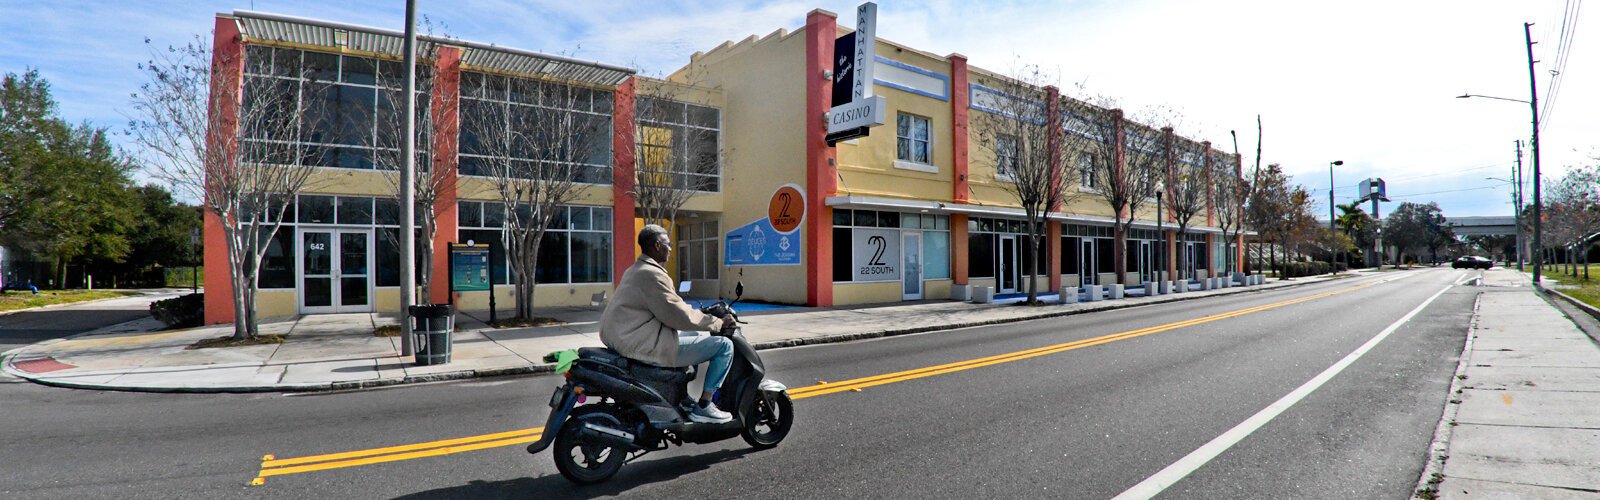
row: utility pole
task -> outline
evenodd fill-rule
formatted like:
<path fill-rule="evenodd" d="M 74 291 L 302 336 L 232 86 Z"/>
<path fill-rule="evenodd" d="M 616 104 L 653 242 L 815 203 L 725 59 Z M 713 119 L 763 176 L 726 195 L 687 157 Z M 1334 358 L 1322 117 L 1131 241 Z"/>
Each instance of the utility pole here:
<path fill-rule="evenodd" d="M 1330 219 L 1329 223 L 1330 235 L 1330 240 L 1337 244 L 1337 234 L 1335 220 L 1335 198 L 1334 193 L 1335 189 L 1334 172 L 1333 166 L 1338 166 L 1343 164 L 1342 160 L 1330 162 L 1330 191 L 1329 195 L 1330 205 Z M 1337 248 L 1334 247 L 1330 263 L 1330 276 L 1337 274 Z"/>
<path fill-rule="evenodd" d="M 1521 176 L 1522 164 L 1522 143 L 1520 139 L 1515 141 L 1516 149 L 1516 164 L 1512 176 L 1514 184 L 1513 194 L 1514 216 L 1516 227 L 1516 255 L 1518 271 L 1523 271 L 1524 247 L 1523 227 L 1521 223 L 1522 203 L 1522 180 Z"/>
<path fill-rule="evenodd" d="M 1533 250 L 1533 286 L 1541 286 L 1541 268 L 1542 260 L 1540 254 L 1542 247 L 1542 202 L 1541 198 L 1539 124 L 1537 90 L 1536 84 L 1535 63 L 1532 50 L 1531 29 L 1532 23 L 1524 23 L 1524 28 L 1530 80 L 1530 108 L 1532 112 L 1532 140 L 1531 144 L 1533 157 L 1533 215 L 1534 221 Z"/>
<path fill-rule="evenodd" d="M 400 229 L 400 272 L 401 356 L 410 356 L 414 354 L 410 308 L 414 304 L 415 270 L 415 195 L 413 187 L 415 174 L 415 83 L 415 18 L 416 0 L 407 0 L 406 4 L 403 54 L 405 101 L 403 105 L 404 123 L 404 135 L 402 143 L 402 162 L 400 176 L 400 218 L 402 225 Z"/>

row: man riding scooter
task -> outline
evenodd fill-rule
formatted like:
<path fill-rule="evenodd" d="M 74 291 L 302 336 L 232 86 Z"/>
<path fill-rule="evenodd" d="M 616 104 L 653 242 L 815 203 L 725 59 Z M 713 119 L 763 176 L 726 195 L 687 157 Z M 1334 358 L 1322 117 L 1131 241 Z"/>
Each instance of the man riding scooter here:
<path fill-rule="evenodd" d="M 674 285 L 663 264 L 668 261 L 672 247 L 667 231 L 659 225 L 644 226 L 637 239 L 642 255 L 623 274 L 612 300 L 607 304 L 600 321 L 600 337 L 605 346 L 628 358 L 663 367 L 687 367 L 710 361 L 704 373 L 703 391 L 689 415 L 692 421 L 706 423 L 723 423 L 732 420 L 731 414 L 716 407 L 711 399 L 728 373 L 733 354 L 733 344 L 728 338 L 697 333 L 701 331 L 718 331 L 734 323 L 731 317 L 714 317 L 700 312 L 687 304 L 676 294 Z"/>

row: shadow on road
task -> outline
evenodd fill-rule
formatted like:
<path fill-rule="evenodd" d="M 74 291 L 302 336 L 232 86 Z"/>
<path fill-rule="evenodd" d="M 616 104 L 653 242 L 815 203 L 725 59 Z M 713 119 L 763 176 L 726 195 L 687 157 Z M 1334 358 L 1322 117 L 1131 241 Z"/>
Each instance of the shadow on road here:
<path fill-rule="evenodd" d="M 636 487 L 669 480 L 708 469 L 718 463 L 740 459 L 755 451 L 749 447 L 700 455 L 681 456 L 658 460 L 629 463 L 610 481 L 596 485 L 582 486 L 569 481 L 556 472 L 544 476 L 502 481 L 486 481 L 476 480 L 463 485 L 433 490 L 397 497 L 399 499 L 469 498 L 480 499 L 517 499 L 536 498 L 545 499 L 590 498 L 622 494 Z M 548 451 L 537 456 L 549 461 Z"/>

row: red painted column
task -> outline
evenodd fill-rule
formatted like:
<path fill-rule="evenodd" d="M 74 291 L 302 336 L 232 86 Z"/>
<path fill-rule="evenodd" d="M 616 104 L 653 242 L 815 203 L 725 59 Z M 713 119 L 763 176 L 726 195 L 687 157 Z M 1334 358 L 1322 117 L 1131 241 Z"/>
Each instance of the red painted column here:
<path fill-rule="evenodd" d="M 1245 272 L 1245 257 L 1246 249 L 1244 245 L 1243 232 L 1241 229 L 1235 238 L 1236 251 L 1235 249 L 1236 256 L 1235 269 L 1239 272 Z M 1243 213 L 1244 215 L 1243 206 L 1244 200 L 1236 194 L 1233 198 L 1236 203 L 1237 217 L 1235 223 L 1242 227 Z M 1235 161 L 1235 170 L 1236 182 L 1231 182 L 1229 186 L 1237 186 L 1238 179 L 1242 179 L 1242 157 L 1236 154 L 1234 157 Z"/>
<path fill-rule="evenodd" d="M 968 214 L 951 214 L 950 219 L 952 278 L 954 285 L 965 285 L 969 283 L 969 253 Z"/>
<path fill-rule="evenodd" d="M 241 97 L 244 62 L 244 47 L 237 24 L 234 18 L 218 16 L 215 20 L 211 75 L 210 99 L 214 102 L 210 107 L 206 140 L 208 149 L 221 152 L 219 162 L 206 165 L 207 174 L 236 167 L 239 106 Z M 222 218 L 207 209 L 204 217 L 203 230 L 204 245 L 203 256 L 205 269 L 204 324 L 228 323 L 235 321 L 232 286 L 227 242 Z"/>
<path fill-rule="evenodd" d="M 1173 183 L 1176 165 L 1175 158 L 1175 140 L 1173 128 L 1169 126 L 1161 128 L 1167 140 L 1165 175 L 1169 182 L 1165 182 L 1165 191 L 1163 204 L 1172 204 L 1178 200 L 1173 199 L 1175 194 Z M 1173 280 L 1176 275 L 1177 266 L 1174 239 L 1175 230 L 1163 230 L 1160 235 L 1164 242 L 1164 249 L 1166 253 L 1167 280 Z M 1166 210 L 1163 206 L 1166 221 L 1175 221 L 1175 214 L 1170 210 Z"/>
<path fill-rule="evenodd" d="M 954 53 L 948 56 L 951 65 L 952 83 L 951 95 L 952 115 L 952 146 L 953 156 L 952 189 L 952 200 L 957 203 L 968 203 L 970 199 L 970 191 L 968 183 L 969 161 L 969 120 L 970 102 L 967 58 L 963 55 Z M 956 284 L 964 284 L 964 279 Z"/>
<path fill-rule="evenodd" d="M 436 232 L 433 241 L 432 279 L 429 300 L 436 305 L 451 302 L 450 291 L 449 244 L 458 240 L 458 223 L 457 202 L 459 109 L 460 65 L 462 50 L 456 47 L 441 46 L 434 62 L 434 74 L 430 106 L 433 128 L 432 175 L 438 175 L 438 191 L 434 206 Z"/>
<path fill-rule="evenodd" d="M 805 225 L 808 232 L 806 260 L 808 272 L 806 278 L 808 306 L 831 306 L 833 290 L 832 282 L 832 215 L 824 200 L 836 192 L 835 160 L 837 150 L 827 144 L 825 114 L 831 107 L 832 80 L 823 76 L 823 71 L 832 69 L 833 48 L 837 32 L 837 14 L 817 8 L 808 14 L 805 30 L 805 111 L 803 118 L 808 214 Z"/>
<path fill-rule="evenodd" d="M 631 266 L 636 257 L 634 243 L 636 239 L 635 216 L 635 201 L 631 193 L 635 178 L 635 99 L 637 83 L 636 78 L 630 77 L 614 91 L 613 118 L 613 136 L 614 140 L 613 155 L 613 284 L 619 285 L 623 272 Z"/>
<path fill-rule="evenodd" d="M 1212 154 L 1211 143 L 1205 140 L 1202 144 L 1202 149 L 1204 152 L 1203 162 L 1204 168 L 1204 184 L 1206 187 L 1205 197 L 1207 210 L 1206 214 L 1207 226 L 1216 226 L 1215 217 L 1215 212 L 1211 202 L 1213 198 L 1212 166 L 1211 165 Z"/>
<path fill-rule="evenodd" d="M 1059 89 L 1054 86 L 1046 86 L 1046 106 L 1047 148 L 1049 160 L 1050 177 L 1049 181 L 1051 193 L 1062 193 L 1062 166 L 1059 162 L 1063 131 L 1060 120 L 1059 104 L 1060 98 Z M 1061 211 L 1059 194 L 1048 209 L 1049 213 Z"/>

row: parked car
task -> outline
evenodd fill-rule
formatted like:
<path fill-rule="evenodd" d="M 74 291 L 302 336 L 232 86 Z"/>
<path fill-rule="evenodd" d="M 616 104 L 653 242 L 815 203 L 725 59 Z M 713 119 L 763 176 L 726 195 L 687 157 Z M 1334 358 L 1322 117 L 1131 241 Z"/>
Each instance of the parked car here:
<path fill-rule="evenodd" d="M 1476 256 L 1463 256 L 1452 262 L 1452 269 L 1489 269 L 1493 266 L 1493 262 L 1487 258 Z"/>

